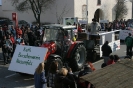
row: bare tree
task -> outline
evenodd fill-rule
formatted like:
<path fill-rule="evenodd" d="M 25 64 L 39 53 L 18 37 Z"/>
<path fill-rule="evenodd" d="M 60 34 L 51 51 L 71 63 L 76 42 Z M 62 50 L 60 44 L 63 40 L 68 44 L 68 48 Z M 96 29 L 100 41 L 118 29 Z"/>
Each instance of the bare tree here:
<path fill-rule="evenodd" d="M 67 5 L 63 5 L 65 6 L 61 9 L 61 13 L 58 12 L 58 6 L 56 4 L 55 9 L 56 12 L 52 14 L 55 14 L 57 21 L 57 23 L 61 23 L 63 16 L 67 14 L 70 10 L 71 9 L 67 9 Z"/>
<path fill-rule="evenodd" d="M 30 10 L 32 10 L 33 13 L 37 23 L 39 23 L 40 26 L 40 19 L 41 13 L 45 11 L 46 9 L 50 8 L 50 5 L 56 0 L 12 0 L 13 6 L 16 6 L 14 7 L 18 10 L 16 11 L 24 12 Z"/>
<path fill-rule="evenodd" d="M 125 0 L 116 0 L 116 4 L 117 3 L 115 7 L 115 12 L 116 18 L 114 19 L 119 19 L 124 18 L 124 16 L 128 14 L 128 10 L 126 5 Z"/>

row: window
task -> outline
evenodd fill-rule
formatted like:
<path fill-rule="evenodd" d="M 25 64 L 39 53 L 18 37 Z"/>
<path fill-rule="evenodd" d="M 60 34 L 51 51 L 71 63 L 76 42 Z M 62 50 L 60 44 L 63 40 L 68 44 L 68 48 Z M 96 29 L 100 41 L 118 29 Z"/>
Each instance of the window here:
<path fill-rule="evenodd" d="M 83 19 L 81 20 L 86 20 L 87 18 L 86 19 L 87 15 L 87 5 L 83 5 L 82 8 L 82 17 Z"/>
<path fill-rule="evenodd" d="M 101 0 L 97 0 L 97 5 L 101 5 Z"/>

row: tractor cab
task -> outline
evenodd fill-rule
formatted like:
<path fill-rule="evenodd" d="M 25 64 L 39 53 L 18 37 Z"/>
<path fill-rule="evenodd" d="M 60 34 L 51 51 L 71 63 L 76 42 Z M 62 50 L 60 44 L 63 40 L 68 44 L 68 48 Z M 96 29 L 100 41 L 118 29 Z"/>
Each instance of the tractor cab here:
<path fill-rule="evenodd" d="M 74 30 L 75 26 L 66 26 L 53 24 L 51 25 L 45 25 L 44 28 L 43 42 L 42 46 L 43 44 L 43 47 L 45 47 L 49 49 L 49 51 L 53 51 L 50 53 L 55 54 L 55 53 L 62 56 L 64 55 L 61 53 L 67 52 L 70 46 L 74 41 L 73 42 L 74 35 L 73 28 Z"/>
<path fill-rule="evenodd" d="M 64 36 L 65 37 L 72 39 L 74 37 L 73 28 L 74 30 L 75 26 L 65 26 L 67 27 L 60 25 L 45 25 L 44 28 L 45 29 L 43 38 L 43 42 L 54 41 L 59 41 L 64 40 Z"/>
<path fill-rule="evenodd" d="M 56 59 L 61 67 L 61 63 L 69 65 L 69 67 L 71 67 L 73 71 L 77 71 L 81 70 L 86 60 L 86 50 L 84 46 L 82 41 L 75 41 L 74 30 L 77 27 L 73 26 L 66 26 L 58 24 L 53 24 L 49 25 L 44 25 L 44 31 L 42 47 L 48 48 L 48 51 L 45 58 L 46 64 L 46 68 L 48 68 L 50 63 Z"/>

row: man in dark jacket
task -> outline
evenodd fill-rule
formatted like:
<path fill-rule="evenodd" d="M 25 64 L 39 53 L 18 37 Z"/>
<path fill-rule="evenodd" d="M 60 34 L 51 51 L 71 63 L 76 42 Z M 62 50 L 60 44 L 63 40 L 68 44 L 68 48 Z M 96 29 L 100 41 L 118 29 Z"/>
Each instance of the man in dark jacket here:
<path fill-rule="evenodd" d="M 102 47 L 101 51 L 102 49 L 102 54 L 104 61 L 104 63 L 108 64 L 107 63 L 109 59 L 109 56 L 112 52 L 112 50 L 110 46 L 107 44 L 110 42 L 106 41 Z"/>
<path fill-rule="evenodd" d="M 125 38 L 125 42 L 127 47 L 126 51 L 126 55 L 131 57 L 132 55 L 132 50 L 133 42 L 133 38 L 131 37 L 131 33 L 128 34 L 130 35 Z"/>

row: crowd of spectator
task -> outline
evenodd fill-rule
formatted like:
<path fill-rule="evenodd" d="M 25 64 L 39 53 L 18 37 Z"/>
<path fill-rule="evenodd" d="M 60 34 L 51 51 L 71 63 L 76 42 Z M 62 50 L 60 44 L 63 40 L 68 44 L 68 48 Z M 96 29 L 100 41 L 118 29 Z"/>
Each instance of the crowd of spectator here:
<path fill-rule="evenodd" d="M 35 72 L 34 76 L 35 84 L 35 88 L 48 88 L 46 87 L 50 88 L 48 87 L 53 88 L 95 88 L 95 86 L 91 83 L 82 79 L 81 77 L 91 73 L 95 71 L 96 70 L 94 66 L 93 67 L 92 63 L 88 62 L 84 65 L 82 70 L 78 72 L 80 73 L 77 74 L 73 73 L 72 69 L 69 67 L 64 67 L 60 68 L 57 66 L 59 66 L 57 61 L 53 61 L 50 66 L 47 74 L 46 76 L 46 71 L 41 72 L 37 74 L 37 70 Z M 118 55 L 110 55 L 109 57 L 109 61 L 108 59 L 107 63 L 103 63 L 101 66 L 101 68 L 103 68 L 109 65 L 114 64 L 119 61 L 120 61 L 120 59 Z M 45 66 L 44 64 L 43 67 L 41 66 L 40 70 L 42 67 L 44 71 Z M 43 64 L 45 63 L 40 63 Z M 38 70 L 39 68 L 37 67 Z M 40 77 L 41 74 L 41 79 Z M 40 67 L 40 64 L 39 65 Z M 42 81 L 44 82 L 41 82 Z"/>
<path fill-rule="evenodd" d="M 0 46 L 2 49 L 3 56 L 4 62 L 5 65 L 9 63 L 9 61 L 12 57 L 15 50 L 17 44 L 20 45 L 26 45 L 35 46 L 36 40 L 40 40 L 42 37 L 43 33 L 40 33 L 39 28 L 40 30 L 38 23 L 37 25 L 33 27 L 33 24 L 31 27 L 22 25 L 21 27 L 14 28 L 14 26 L 9 27 L 5 25 L 0 27 Z"/>
<path fill-rule="evenodd" d="M 114 20 L 113 22 L 105 23 L 100 23 L 101 25 L 101 30 L 109 31 L 122 29 L 123 30 L 127 29 L 129 27 L 133 28 L 133 20 L 131 19 L 126 20 L 124 19 L 125 20 L 122 19 L 120 20 Z"/>
<path fill-rule="evenodd" d="M 94 88 L 94 86 L 90 83 L 86 81 L 82 80 L 81 79 L 80 77 L 90 73 L 94 71 L 95 69 L 91 63 L 90 62 L 85 64 L 83 69 L 80 71 L 78 75 L 74 74 L 71 68 L 69 67 L 64 67 L 60 68 L 57 66 L 59 66 L 57 61 L 53 61 L 50 66 L 47 74 L 46 76 L 46 71 L 44 71 L 45 66 L 44 63 L 40 63 L 37 68 L 34 75 L 35 84 L 35 88 L 48 88 L 46 87 L 50 88 L 48 87 L 53 88 Z M 41 73 L 38 73 L 39 69 L 41 69 L 43 70 L 39 72 Z"/>

